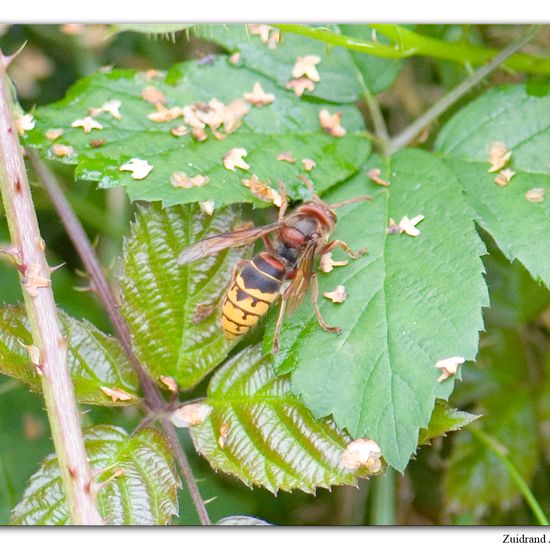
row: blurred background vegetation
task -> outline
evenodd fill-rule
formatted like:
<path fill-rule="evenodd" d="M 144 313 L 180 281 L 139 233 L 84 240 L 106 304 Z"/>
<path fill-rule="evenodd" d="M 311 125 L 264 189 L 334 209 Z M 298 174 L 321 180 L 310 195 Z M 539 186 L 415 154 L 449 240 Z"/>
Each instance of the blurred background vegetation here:
<path fill-rule="evenodd" d="M 207 463 L 196 456 L 186 434 L 182 434 L 204 499 L 215 499 L 207 506 L 213 521 L 229 515 L 254 515 L 276 524 L 320 525 L 419 524 L 531 524 L 535 522 L 505 464 L 473 429 L 453 434 L 421 449 L 403 476 L 394 474 L 372 481 L 361 480 L 359 488 L 334 488 L 331 492 L 321 489 L 316 496 L 296 493 L 274 496 L 261 489 L 248 490 L 237 481 L 213 473 Z M 493 309 L 486 311 L 486 332 L 482 334 L 479 361 L 463 369 L 463 382 L 456 385 L 452 405 L 484 416 L 474 424 L 504 449 L 519 474 L 531 487 L 542 509 L 550 510 L 550 358 L 548 352 L 550 328 L 550 292 L 537 284 L 521 266 L 507 262 L 487 236 L 486 243 L 493 255 L 486 257 L 487 276 Z M 142 69 L 165 69 L 185 59 L 204 58 L 217 51 L 216 46 L 184 32 L 162 37 L 130 32 L 110 33 L 107 25 L 0 25 L 0 48 L 8 54 L 27 44 L 8 71 L 17 88 L 19 100 L 25 110 L 61 99 L 74 81 L 105 66 Z M 26 483 L 45 455 L 53 450 L 42 400 L 16 381 L 0 375 L 0 524 L 8 524 L 9 512 L 21 497 Z M 393 87 L 377 96 L 391 134 L 395 135 L 473 71 L 468 65 L 425 58 L 412 58 L 403 63 Z M 71 167 L 54 165 L 69 200 L 96 245 L 101 260 L 111 279 L 117 271 L 117 262 L 133 211 L 122 188 L 98 191 L 91 182 L 74 182 Z M 35 184 L 34 197 L 43 237 L 48 244 L 49 265 L 67 264 L 52 277 L 57 303 L 74 317 L 88 319 L 110 333 L 108 320 L 96 298 L 85 289 L 88 283 L 79 260 L 45 193 Z M 467 42 L 501 49 L 523 33 L 522 26 L 487 25 L 419 25 L 415 31 L 451 42 Z M 105 421 L 133 428 L 140 418 L 133 409 L 91 408 L 83 412 L 84 425 Z M 443 116 L 440 125 L 463 104 L 495 84 L 529 80 L 545 82 L 546 78 L 499 70 Z M 0 257 L 0 303 L 15 303 L 22 300 L 16 272 Z M 541 55 L 550 50 L 550 27 L 544 27 L 525 51 Z M 186 490 L 181 491 L 180 524 L 199 523 Z M 4 216 L 0 218 L 0 247 L 9 240 Z M 422 147 L 429 148 L 434 130 L 421 136 Z"/>

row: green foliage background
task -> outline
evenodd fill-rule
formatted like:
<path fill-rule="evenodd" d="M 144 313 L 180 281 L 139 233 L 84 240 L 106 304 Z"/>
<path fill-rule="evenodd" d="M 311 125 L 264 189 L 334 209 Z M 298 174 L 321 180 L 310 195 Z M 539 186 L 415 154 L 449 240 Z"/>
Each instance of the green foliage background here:
<path fill-rule="evenodd" d="M 78 150 L 74 158 L 53 165 L 76 212 L 84 224 L 112 281 L 120 280 L 124 312 L 132 328 L 138 355 L 156 382 L 162 374 L 174 377 L 190 398 L 207 395 L 214 411 L 208 423 L 179 434 L 188 455 L 213 522 L 232 516 L 255 516 L 276 524 L 531 524 L 536 520 L 504 463 L 478 433 L 501 445 L 545 512 L 549 510 L 550 328 L 550 267 L 547 242 L 550 220 L 549 203 L 533 204 L 522 199 L 526 190 L 541 187 L 550 192 L 548 160 L 550 132 L 548 76 L 517 70 L 499 69 L 446 111 L 414 147 L 385 160 L 379 155 L 367 104 L 375 95 L 391 135 L 395 135 L 472 72 L 472 65 L 428 56 L 399 60 L 370 56 L 287 32 L 282 47 L 270 51 L 241 26 L 207 25 L 154 38 L 135 29 L 110 29 L 90 25 L 74 31 L 57 25 L 13 25 L 1 31 L 0 48 L 8 52 L 29 41 L 11 71 L 22 107 L 36 114 L 37 127 L 25 140 L 48 156 L 45 129 L 65 127 L 64 139 Z M 368 239 L 369 255 L 321 278 L 322 291 L 344 281 L 349 291 L 366 299 L 321 307 L 329 323 L 340 324 L 351 336 L 340 356 L 334 355 L 332 338 L 318 330 L 309 303 L 285 324 L 274 373 L 266 374 L 259 356 L 258 332 L 234 348 L 214 333 L 208 321 L 197 327 L 190 321 L 197 304 L 217 299 L 235 260 L 251 251 L 231 251 L 196 267 L 177 268 L 174 261 L 184 241 L 191 243 L 207 233 L 226 230 L 242 218 L 264 223 L 273 217 L 240 184 L 241 174 L 219 170 L 219 156 L 230 147 L 246 146 L 254 173 L 273 182 L 305 174 L 303 167 L 271 160 L 281 150 L 291 150 L 296 158 L 318 158 L 316 186 L 332 202 L 370 192 L 376 200 L 341 212 L 336 235 L 357 249 Z M 98 424 L 121 426 L 120 432 L 97 432 L 118 439 L 115 464 L 134 449 L 146 455 L 148 443 L 128 436 L 142 419 L 132 400 L 123 407 L 98 407 L 110 403 L 97 385 L 115 385 L 139 399 L 137 382 L 96 299 L 80 288 L 89 284 L 42 188 L 32 189 L 50 265 L 67 264 L 53 275 L 54 292 L 68 331 L 74 336 L 72 371 L 92 441 Z M 32 497 L 16 508 L 24 495 L 37 496 L 31 478 L 52 448 L 41 400 L 23 384 L 36 390 L 36 376 L 18 341 L 30 342 L 20 308 L 2 310 L 0 348 L 1 373 L 0 380 L 0 524 L 26 521 Z M 240 403 L 247 401 L 281 418 L 278 407 L 307 426 L 315 417 L 333 416 L 320 443 L 332 452 L 366 433 L 381 444 L 390 467 L 380 478 L 356 480 L 330 463 L 319 465 L 305 435 L 303 462 L 312 459 L 311 477 L 292 474 L 293 463 L 279 458 L 275 448 L 269 458 L 277 467 L 270 473 L 252 444 L 263 425 Z M 166 133 L 170 125 L 156 125 L 159 135 L 151 141 L 141 120 L 154 108 L 140 99 L 140 72 L 152 67 L 165 72 L 155 83 L 178 105 L 212 97 L 228 102 L 259 82 L 279 99 L 273 106 L 252 111 L 243 128 L 222 142 L 195 143 L 188 135 L 179 143 Z M 450 44 L 503 48 L 525 31 L 521 26 L 426 25 L 407 29 Z M 69 123 L 117 94 L 124 94 L 129 112 L 123 127 L 103 117 L 106 147 L 91 147 L 89 135 Z M 179 516 L 174 516 L 176 497 L 170 494 L 172 466 L 167 459 L 156 471 L 168 485 L 152 515 L 134 518 L 137 522 L 198 524 L 187 488 L 178 488 Z M 320 84 L 301 100 L 285 89 L 290 66 L 304 50 L 322 57 Z M 218 428 L 229 419 L 238 418 L 256 470 L 230 458 L 239 447 L 211 448 Z M 513 182 L 502 190 L 487 171 L 487 142 L 502 140 L 512 149 Z M 183 195 L 166 183 L 175 165 L 190 163 L 201 154 L 200 170 L 216 184 Z M 384 234 L 387 218 L 427 214 L 419 227 L 429 240 Z M 452 354 L 466 357 L 457 382 L 437 383 L 437 374 L 420 368 Z M 321 107 L 342 113 L 348 133 L 340 141 L 319 132 L 316 116 Z M 156 166 L 147 182 L 135 182 L 117 167 L 132 156 L 150 159 Z M 0 263 L 0 303 L 15 304 L 21 300 L 13 267 Z M 247 201 L 243 211 L 224 210 L 210 220 L 190 203 L 215 198 L 216 208 Z M 370 41 L 373 31 L 362 25 L 333 25 L 329 31 Z M 550 51 L 550 28 L 542 27 L 532 45 L 541 56 Z M 207 343 L 188 354 L 182 324 Z M 366 173 L 376 166 L 392 184 L 388 190 L 372 183 Z M 352 486 L 273 495 L 277 488 L 313 490 L 333 483 L 358 483 Z M 106 495 L 101 504 L 114 523 L 130 520 L 114 513 L 115 507 Z M 252 491 L 236 479 L 214 471 L 195 449 L 207 456 L 211 464 L 256 487 Z M 135 487 L 151 495 L 138 461 Z M 263 351 L 269 351 L 275 316 L 268 318 Z M 234 357 L 210 381 L 202 379 L 227 356 Z M 288 188 L 291 198 L 304 199 L 304 189 L 295 183 Z M 238 67 L 219 56 L 235 52 L 241 52 Z M 184 303 L 173 299 L 175 290 L 194 296 Z M 0 220 L 0 241 L 9 240 L 4 219 Z M 39 472 L 54 476 L 47 461 Z M 242 382 L 220 384 L 224 376 Z M 390 422 L 396 427 L 392 437 L 385 428 Z M 413 312 L 420 320 L 410 329 Z M 442 404 L 450 396 L 451 412 Z"/>

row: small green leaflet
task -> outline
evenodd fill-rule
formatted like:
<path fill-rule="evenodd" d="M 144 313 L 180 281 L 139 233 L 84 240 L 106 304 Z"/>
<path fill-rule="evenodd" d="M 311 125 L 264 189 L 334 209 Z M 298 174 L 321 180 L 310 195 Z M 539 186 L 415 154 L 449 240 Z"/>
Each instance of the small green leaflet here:
<path fill-rule="evenodd" d="M 237 207 L 228 207 L 209 217 L 194 205 L 175 206 L 163 209 L 159 203 L 138 207 L 129 238 L 124 242 L 123 271 L 120 283 L 122 296 L 122 312 L 128 322 L 133 338 L 134 350 L 152 377 L 158 382 L 161 375 L 173 377 L 184 390 L 193 386 L 224 359 L 235 343 L 225 339 L 218 326 L 218 306 L 229 280 L 234 266 L 246 251 L 242 249 L 229 249 L 191 264 L 177 265 L 177 258 L 184 248 L 207 236 L 232 230 L 240 221 Z"/>
<path fill-rule="evenodd" d="M 212 408 L 210 414 L 199 424 L 191 427 L 191 434 L 197 452 L 205 456 L 213 468 L 235 476 L 248 485 L 260 485 L 274 493 L 280 490 L 289 491 L 295 489 L 313 493 L 316 488 L 342 484 L 356 485 L 356 475 L 366 473 L 346 470 L 342 464 L 342 455 L 352 438 L 338 429 L 330 419 L 316 420 L 296 396 L 291 393 L 289 376 L 275 376 L 268 358 L 262 357 L 261 345 L 247 348 L 228 361 L 212 378 L 204 404 Z"/>
<path fill-rule="evenodd" d="M 99 510 L 107 525 L 164 525 L 170 522 L 172 516 L 177 514 L 177 490 L 180 484 L 168 443 L 159 431 L 152 429 L 144 429 L 130 436 L 120 427 L 102 425 L 87 429 L 84 435 L 87 453 L 93 470 L 99 473 L 95 481 L 99 484 L 98 501 Z M 11 523 L 17 525 L 66 525 L 69 521 L 57 459 L 53 454 L 45 459 L 40 468 L 31 478 L 22 500 L 12 512 Z"/>
<path fill-rule="evenodd" d="M 109 406 L 118 405 L 134 405 L 138 403 L 140 391 L 136 374 L 117 340 L 103 333 L 87 321 L 79 321 L 59 310 L 63 334 L 68 340 L 68 366 L 74 386 L 77 401 L 81 403 Z M 0 312 L 0 372 L 18 379 L 28 385 L 32 391 L 41 392 L 42 386 L 36 368 L 31 360 L 32 348 L 24 348 L 32 345 L 32 337 L 23 306 L 5 306 Z M 113 398 L 108 395 L 110 391 L 116 392 Z"/>
<path fill-rule="evenodd" d="M 291 91 L 277 86 L 270 80 L 248 69 L 232 65 L 226 57 L 219 56 L 210 63 L 188 62 L 175 66 L 166 74 L 118 70 L 97 73 L 80 81 L 71 88 L 63 100 L 35 110 L 36 127 L 26 135 L 25 144 L 39 148 L 43 157 L 77 165 L 75 177 L 99 182 L 101 187 L 125 186 L 132 200 L 161 201 L 164 206 L 194 202 L 213 201 L 215 208 L 234 203 L 250 202 L 263 207 L 271 204 L 254 196 L 241 180 L 255 176 L 276 189 L 279 181 L 284 181 L 291 197 L 302 198 L 304 186 L 296 176 L 309 176 L 319 193 L 354 174 L 367 158 L 371 147 L 363 134 L 364 127 L 360 111 L 353 105 L 316 103 L 301 100 Z M 170 121 L 153 122 L 148 116 L 159 114 L 158 109 L 182 109 L 193 104 L 205 112 L 212 113 L 214 99 L 228 106 L 237 100 L 249 110 L 235 131 L 227 133 L 225 124 L 216 130 L 217 139 L 209 127 L 206 131 L 207 141 L 197 141 L 189 134 L 177 137 L 171 132 L 184 126 L 190 132 L 191 126 L 184 123 L 183 114 Z M 340 111 L 346 134 L 342 137 L 334 137 L 324 132 L 320 123 L 320 112 L 325 108 L 332 114 Z M 261 106 L 251 105 L 243 99 L 245 93 L 251 93 L 258 82 L 266 93 L 276 96 L 272 103 Z M 250 168 L 230 170 L 224 166 L 224 157 L 233 149 L 244 149 L 247 153 L 244 159 Z M 190 178 L 201 176 L 208 178 L 206 185 L 187 188 L 173 186 L 174 173 L 183 173 Z M 132 159 L 137 159 L 151 168 L 148 174 L 134 174 L 124 169 Z M 290 151 L 295 162 L 277 160 L 277 156 Z M 316 164 L 310 173 L 306 169 L 303 159 L 312 159 Z M 50 130 L 62 130 L 62 136 L 51 139 Z M 64 150 L 61 146 L 70 147 L 69 154 L 62 156 Z M 91 112 L 93 122 L 87 119 Z"/>
<path fill-rule="evenodd" d="M 465 192 L 467 201 L 475 211 L 477 223 L 493 237 L 499 247 L 509 260 L 519 260 L 536 280 L 541 280 L 550 288 L 550 257 L 548 253 L 547 236 L 550 231 L 550 172 L 548 156 L 548 145 L 550 137 L 550 94 L 547 86 L 526 85 L 501 86 L 491 90 L 459 111 L 445 126 L 437 138 L 435 147 L 455 173 Z M 490 166 L 488 159 L 491 148 L 494 142 L 504 143 L 511 152 L 511 158 L 506 166 L 515 172 L 508 184 L 502 188 L 494 182 L 497 174 L 488 172 Z M 531 189 L 541 189 L 546 196 L 540 203 L 529 202 L 524 195 Z"/>
<path fill-rule="evenodd" d="M 319 418 L 331 414 L 339 427 L 347 429 L 353 437 L 368 437 L 380 445 L 384 459 L 396 469 L 403 471 L 417 445 L 419 428 L 428 426 L 436 397 L 446 398 L 452 390 L 452 377 L 440 383 L 436 380 L 441 373 L 435 366 L 439 360 L 451 357 L 475 358 L 478 345 L 478 331 L 483 328 L 481 307 L 489 305 L 480 256 L 485 250 L 475 230 L 470 209 L 465 203 L 453 173 L 440 161 L 425 152 L 406 150 L 396 155 L 385 167 L 382 160 L 373 157 L 362 173 L 323 198 L 331 203 L 370 193 L 375 200 L 343 207 L 338 213 L 339 221 L 333 237 L 345 240 L 354 251 L 366 246 L 368 254 L 326 274 L 320 273 L 320 308 L 326 322 L 343 328 L 341 335 L 327 334 L 319 327 L 308 299 L 294 315 L 285 318 L 279 354 L 274 359 L 279 373 L 292 372 L 292 389 Z M 387 234 L 390 217 L 398 224 L 405 215 L 411 219 L 419 215 L 426 216 L 418 225 L 421 234 L 415 238 L 405 233 Z M 348 297 L 344 303 L 334 305 L 322 295 L 344 284 Z M 366 172 L 375 166 L 381 169 L 383 178 L 392 184 L 384 189 L 371 182 Z M 263 345 L 266 352 L 272 350 L 269 336 Z M 348 259 L 342 252 L 334 252 L 336 260 Z"/>

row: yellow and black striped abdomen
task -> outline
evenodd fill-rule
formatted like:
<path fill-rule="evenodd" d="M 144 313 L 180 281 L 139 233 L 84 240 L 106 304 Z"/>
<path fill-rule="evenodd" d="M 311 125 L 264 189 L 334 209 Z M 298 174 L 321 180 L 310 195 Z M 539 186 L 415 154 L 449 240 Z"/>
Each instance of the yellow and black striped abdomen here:
<path fill-rule="evenodd" d="M 277 260 L 266 253 L 260 253 L 251 260 L 245 266 L 237 275 L 232 282 L 223 300 L 221 314 L 221 327 L 227 339 L 232 339 L 244 334 L 253 326 L 257 324 L 260 319 L 268 310 L 271 304 L 277 299 L 286 274 L 284 266 Z"/>

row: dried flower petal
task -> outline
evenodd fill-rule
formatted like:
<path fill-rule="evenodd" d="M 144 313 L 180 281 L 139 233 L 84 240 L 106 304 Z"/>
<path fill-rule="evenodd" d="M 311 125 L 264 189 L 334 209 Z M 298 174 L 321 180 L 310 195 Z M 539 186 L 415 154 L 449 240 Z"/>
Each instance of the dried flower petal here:
<path fill-rule="evenodd" d="M 201 187 L 207 184 L 209 180 L 208 176 L 198 175 L 191 177 L 187 176 L 187 174 L 183 172 L 174 172 L 171 176 L 171 183 L 174 187 L 178 187 L 188 189 L 195 187 Z"/>
<path fill-rule="evenodd" d="M 271 103 L 275 100 L 275 95 L 273 94 L 266 93 L 259 82 L 256 82 L 253 86 L 252 92 L 246 92 L 244 95 L 244 99 L 248 102 L 257 107 L 261 107 Z"/>
<path fill-rule="evenodd" d="M 186 135 L 190 133 L 190 131 L 188 127 L 184 125 L 180 125 L 176 127 L 175 127 L 170 130 L 172 134 L 176 137 L 180 137 Z"/>
<path fill-rule="evenodd" d="M 285 161 L 291 163 L 295 163 L 296 161 L 291 151 L 286 151 L 281 153 L 277 156 L 277 160 L 281 161 Z"/>
<path fill-rule="evenodd" d="M 218 442 L 219 446 L 219 447 L 223 449 L 225 445 L 227 434 L 228 434 L 230 429 L 230 425 L 228 423 L 224 423 L 220 426 Z"/>
<path fill-rule="evenodd" d="M 500 186 L 505 186 L 509 183 L 511 179 L 516 173 L 516 172 L 510 169 L 505 169 L 501 171 L 500 171 L 498 175 L 496 176 L 494 181 Z"/>
<path fill-rule="evenodd" d="M 278 207 L 280 207 L 282 203 L 282 198 L 280 194 L 275 190 L 266 184 L 260 181 L 256 175 L 254 175 L 249 179 L 242 179 L 241 182 L 244 186 L 248 187 L 254 196 L 266 201 L 271 202 Z"/>
<path fill-rule="evenodd" d="M 292 69 L 292 76 L 296 79 L 303 77 L 305 77 L 314 82 L 320 82 L 320 77 L 316 67 L 321 61 L 321 57 L 314 55 L 306 55 L 308 56 L 298 57 Z"/>
<path fill-rule="evenodd" d="M 131 177 L 134 179 L 139 180 L 143 179 L 150 173 L 153 168 L 146 160 L 136 158 L 132 158 L 126 163 L 119 167 L 119 171 L 128 171 L 132 172 Z"/>
<path fill-rule="evenodd" d="M 24 114 L 16 117 L 15 121 L 15 125 L 19 135 L 23 135 L 27 131 L 34 129 L 36 122 L 34 119 L 33 115 L 29 113 L 30 114 Z"/>
<path fill-rule="evenodd" d="M 247 26 L 250 34 L 254 36 L 259 36 L 262 43 L 267 44 L 269 40 L 270 31 L 274 28 L 270 26 L 265 24 L 248 24 Z"/>
<path fill-rule="evenodd" d="M 201 210 L 202 211 L 208 215 L 212 215 L 214 211 L 215 206 L 215 202 L 212 200 L 205 200 L 207 201 L 203 201 L 199 202 L 199 206 Z"/>
<path fill-rule="evenodd" d="M 349 261 L 343 260 L 345 261 L 334 261 L 332 257 L 332 253 L 328 251 L 328 253 L 321 255 L 320 262 L 319 266 L 322 272 L 328 273 L 332 271 L 334 267 L 338 267 L 347 265 Z"/>
<path fill-rule="evenodd" d="M 148 119 L 154 122 L 169 122 L 181 116 L 182 116 L 183 112 L 182 108 L 176 106 L 169 109 L 165 107 L 162 103 L 159 102 L 155 104 L 157 111 L 149 114 L 147 116 Z"/>
<path fill-rule="evenodd" d="M 410 219 L 405 215 L 398 224 L 390 217 L 388 229 L 385 231 L 390 234 L 403 233 L 403 232 L 410 236 L 415 237 L 420 235 L 420 230 L 415 226 L 419 223 L 425 218 L 422 214 Z"/>
<path fill-rule="evenodd" d="M 450 376 L 456 374 L 459 365 L 463 364 L 466 358 L 458 356 L 454 356 L 448 358 L 437 361 L 436 368 L 441 369 L 442 373 L 438 379 L 438 383 L 446 379 Z"/>
<path fill-rule="evenodd" d="M 527 191 L 524 196 L 530 202 L 537 203 L 541 203 L 544 201 L 545 189 L 543 188 L 534 188 Z"/>
<path fill-rule="evenodd" d="M 487 172 L 493 173 L 497 172 L 503 168 L 509 161 L 511 157 L 512 153 L 508 148 L 506 144 L 502 142 L 492 142 L 488 160 L 491 166 Z"/>
<path fill-rule="evenodd" d="M 88 109 L 92 117 L 106 112 L 112 115 L 115 119 L 120 120 L 122 119 L 122 115 L 120 113 L 121 101 L 114 99 L 106 102 L 99 108 L 92 107 Z"/>
<path fill-rule="evenodd" d="M 390 182 L 389 182 L 385 180 L 380 177 L 381 171 L 379 168 L 374 168 L 370 170 L 369 169 L 368 175 L 371 180 L 375 183 L 382 186 L 387 187 L 391 185 Z"/>
<path fill-rule="evenodd" d="M 173 393 L 178 393 L 178 386 L 176 381 L 174 378 L 169 376 L 161 375 L 160 377 L 160 381 Z"/>
<path fill-rule="evenodd" d="M 41 361 L 40 356 L 40 351 L 38 347 L 34 345 L 27 345 L 20 341 L 19 343 L 27 352 L 28 353 L 32 363 L 36 366 L 40 365 Z"/>
<path fill-rule="evenodd" d="M 111 398 L 112 402 L 122 401 L 126 401 L 131 400 L 135 397 L 120 388 L 115 387 L 111 388 L 103 386 L 100 386 L 100 388 L 104 394 Z"/>
<path fill-rule="evenodd" d="M 73 147 L 71 146 L 66 145 L 62 144 L 54 144 L 51 148 L 52 151 L 55 156 L 60 157 L 70 156 L 74 155 L 75 151 Z"/>
<path fill-rule="evenodd" d="M 243 148 L 233 148 L 224 155 L 224 164 L 225 168 L 229 170 L 234 171 L 238 168 L 246 171 L 251 167 L 244 161 L 243 157 L 247 156 L 247 151 Z"/>
<path fill-rule="evenodd" d="M 334 303 L 342 303 L 346 300 L 347 296 L 346 290 L 344 285 L 338 285 L 334 291 L 328 292 L 324 292 L 324 297 L 330 300 Z"/>
<path fill-rule="evenodd" d="M 234 65 L 238 64 L 240 60 L 240 52 L 236 51 L 238 52 L 234 52 L 229 58 L 230 63 L 231 63 Z"/>
<path fill-rule="evenodd" d="M 302 77 L 298 79 L 292 79 L 286 84 L 286 88 L 293 90 L 296 96 L 301 97 L 306 90 L 310 92 L 314 91 L 315 85 L 313 81 L 305 77 Z"/>
<path fill-rule="evenodd" d="M 103 125 L 91 117 L 88 116 L 83 119 L 78 119 L 72 122 L 71 127 L 75 128 L 82 127 L 85 133 L 90 133 L 94 128 L 99 130 L 103 129 Z"/>
<path fill-rule="evenodd" d="M 314 160 L 307 158 L 306 158 L 301 161 L 304 165 L 305 170 L 309 172 L 316 166 L 316 162 Z"/>
<path fill-rule="evenodd" d="M 337 137 L 341 137 L 345 135 L 346 131 L 341 125 L 341 113 L 337 112 L 332 115 L 330 113 L 327 109 L 322 109 L 319 114 L 320 124 L 324 131 L 330 135 Z"/>
<path fill-rule="evenodd" d="M 41 276 L 40 273 L 40 265 L 33 263 L 26 267 L 22 281 L 22 285 L 26 290 L 31 297 L 37 297 L 38 294 L 37 291 L 38 288 L 44 288 L 50 286 L 51 282 L 49 278 Z"/>
<path fill-rule="evenodd" d="M 359 468 L 366 468 L 372 473 L 376 473 L 380 471 L 382 467 L 381 458 L 381 449 L 375 441 L 364 438 L 352 441 L 346 448 L 342 456 L 342 465 L 349 470 L 355 470 Z"/>
<path fill-rule="evenodd" d="M 63 135 L 64 131 L 64 130 L 59 128 L 57 129 L 50 129 L 46 131 L 45 135 L 48 140 L 53 141 L 57 139 Z"/>
<path fill-rule="evenodd" d="M 201 142 L 205 141 L 207 139 L 208 135 L 205 129 L 203 128 L 193 128 L 192 132 L 192 136 L 196 141 Z"/>
<path fill-rule="evenodd" d="M 212 410 L 212 406 L 200 402 L 187 404 L 178 409 L 171 414 L 170 419 L 175 426 L 183 428 L 188 428 L 192 426 L 195 426 L 203 422 L 210 414 Z"/>
<path fill-rule="evenodd" d="M 146 101 L 152 104 L 162 103 L 166 103 L 166 98 L 163 92 L 159 89 L 153 86 L 148 86 L 141 91 L 141 97 Z"/>

